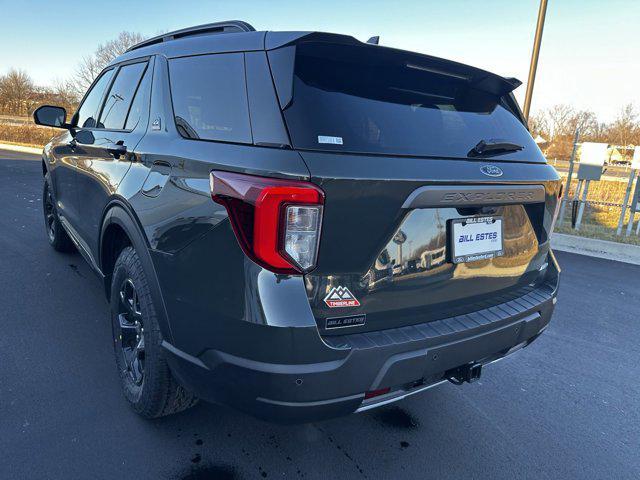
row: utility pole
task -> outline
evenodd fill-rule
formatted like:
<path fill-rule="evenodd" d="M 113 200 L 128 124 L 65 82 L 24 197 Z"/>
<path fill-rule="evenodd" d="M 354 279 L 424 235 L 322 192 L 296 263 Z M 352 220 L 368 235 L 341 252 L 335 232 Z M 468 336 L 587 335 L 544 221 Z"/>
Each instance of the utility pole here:
<path fill-rule="evenodd" d="M 532 53 L 529 73 L 523 111 L 524 117 L 528 122 L 537 67 L 545 19 L 547 6 L 547 0 L 541 0 L 540 3 Z"/>

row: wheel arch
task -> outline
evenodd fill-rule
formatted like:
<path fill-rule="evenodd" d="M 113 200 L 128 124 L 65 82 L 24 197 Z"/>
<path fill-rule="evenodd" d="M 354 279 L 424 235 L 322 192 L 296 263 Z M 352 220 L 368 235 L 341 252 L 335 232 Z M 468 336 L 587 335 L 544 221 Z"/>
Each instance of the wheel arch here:
<path fill-rule="evenodd" d="M 163 338 L 171 343 L 172 337 L 163 296 L 149 249 L 149 243 L 134 213 L 126 203 L 116 199 L 111 202 L 105 210 L 101 231 L 98 256 L 99 266 L 104 278 L 104 286 L 106 298 L 110 301 L 112 275 L 118 255 L 126 246 L 133 246 L 140 260 L 145 273 L 148 278 L 149 287 Z"/>

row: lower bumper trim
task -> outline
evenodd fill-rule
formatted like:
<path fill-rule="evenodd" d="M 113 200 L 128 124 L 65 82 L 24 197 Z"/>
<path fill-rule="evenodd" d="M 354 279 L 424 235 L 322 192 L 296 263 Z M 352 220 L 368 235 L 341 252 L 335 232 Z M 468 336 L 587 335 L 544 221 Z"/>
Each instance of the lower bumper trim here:
<path fill-rule="evenodd" d="M 373 401 L 369 403 L 363 403 L 363 405 L 357 409 L 355 413 L 363 412 L 397 402 L 415 394 L 423 392 L 447 382 L 447 380 L 441 380 L 434 383 L 416 388 L 408 391 L 402 391 L 402 393 L 395 392 L 391 392 L 385 396 L 378 397 Z"/>
<path fill-rule="evenodd" d="M 267 403 L 273 405 L 287 407 L 315 407 L 344 402 L 350 402 L 354 400 L 362 400 L 364 397 L 364 393 L 358 394 L 349 396 L 325 400 L 304 402 L 293 402 L 274 400 L 261 397 L 257 397 L 256 400 L 259 402 Z"/>
<path fill-rule="evenodd" d="M 400 401 L 415 394 L 420 393 L 448 382 L 447 378 L 433 383 L 398 393 L 398 391 L 392 392 L 386 395 L 378 397 L 369 401 L 363 402 L 362 406 L 357 409 L 355 413 L 358 413 L 370 410 Z M 487 361 L 486 363 L 480 362 L 483 366 L 490 365 L 504 359 L 513 353 L 527 346 L 531 342 L 530 340 L 521 343 L 511 348 L 508 352 L 501 356 Z M 546 327 L 541 330 L 540 335 L 546 328 Z"/>

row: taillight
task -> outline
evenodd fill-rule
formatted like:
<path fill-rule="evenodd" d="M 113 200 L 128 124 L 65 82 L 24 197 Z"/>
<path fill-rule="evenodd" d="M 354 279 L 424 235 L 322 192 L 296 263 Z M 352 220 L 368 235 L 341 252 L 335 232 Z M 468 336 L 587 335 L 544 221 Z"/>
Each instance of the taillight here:
<path fill-rule="evenodd" d="M 265 268 L 277 273 L 292 274 L 305 273 L 315 268 L 321 229 L 324 194 L 317 186 L 308 182 L 284 180 L 214 170 L 210 175 L 211 198 L 226 207 L 235 234 L 244 252 L 253 260 Z"/>

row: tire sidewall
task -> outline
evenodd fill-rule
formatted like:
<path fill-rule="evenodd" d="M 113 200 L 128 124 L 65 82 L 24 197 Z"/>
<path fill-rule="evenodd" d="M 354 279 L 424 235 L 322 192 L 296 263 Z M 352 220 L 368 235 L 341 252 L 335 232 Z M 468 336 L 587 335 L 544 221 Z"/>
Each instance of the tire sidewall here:
<path fill-rule="evenodd" d="M 134 409 L 141 414 L 154 400 L 152 396 L 152 386 L 157 383 L 156 375 L 161 353 L 160 349 L 161 339 L 149 290 L 147 280 L 140 261 L 133 247 L 126 247 L 119 256 L 113 272 L 110 303 L 111 307 L 112 337 L 118 372 L 121 382 L 124 395 Z M 127 278 L 131 279 L 138 293 L 144 331 L 145 351 L 145 361 L 143 382 L 137 386 L 128 375 L 122 354 L 119 332 L 118 312 L 120 287 Z"/>
<path fill-rule="evenodd" d="M 48 178 L 46 176 L 45 178 L 43 190 L 42 206 L 43 212 L 43 222 L 45 229 L 45 233 L 48 241 L 50 245 L 57 247 L 58 238 L 61 234 L 61 226 L 58 217 L 55 201 L 53 198 L 53 192 L 51 192 L 51 186 Z M 52 238 L 49 234 L 48 228 L 46 207 L 47 196 L 51 196 L 53 206 L 54 224 L 53 226 L 54 230 L 54 235 Z"/>
<path fill-rule="evenodd" d="M 43 223 L 45 230 L 45 234 L 48 242 L 56 251 L 68 253 L 69 252 L 73 252 L 75 249 L 74 245 L 61 223 L 58 215 L 54 193 L 52 190 L 50 180 L 49 173 L 45 177 L 42 194 Z M 53 236 L 49 235 L 46 208 L 48 194 L 51 196 L 53 219 Z"/>

